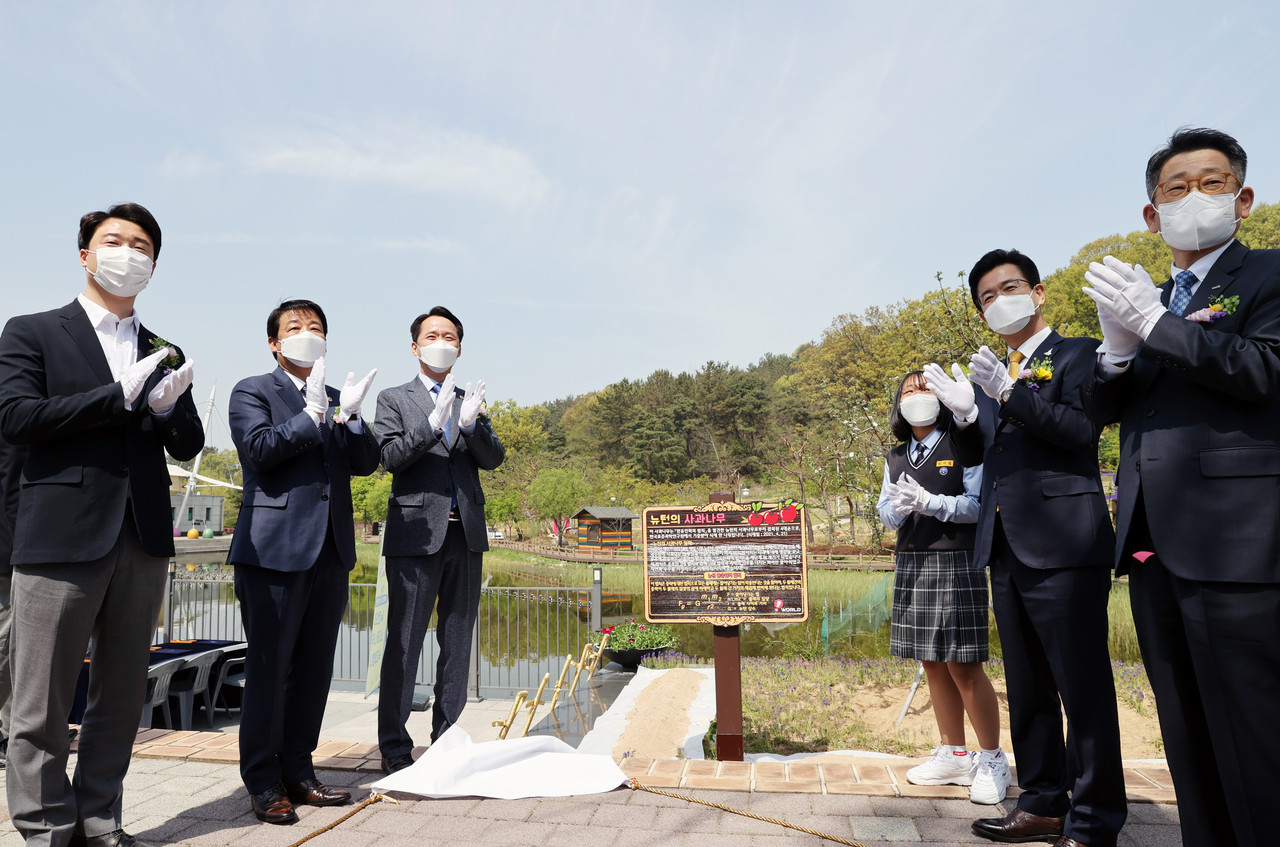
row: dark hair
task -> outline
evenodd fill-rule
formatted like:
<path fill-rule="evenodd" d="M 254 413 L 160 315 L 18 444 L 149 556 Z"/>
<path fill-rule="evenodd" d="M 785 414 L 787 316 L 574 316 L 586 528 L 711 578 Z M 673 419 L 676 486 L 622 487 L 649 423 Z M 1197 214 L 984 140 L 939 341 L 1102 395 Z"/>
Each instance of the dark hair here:
<path fill-rule="evenodd" d="M 907 443 L 913 436 L 912 425 L 902 416 L 900 408 L 903 391 L 907 381 L 914 377 L 919 377 L 923 382 L 923 372 L 918 370 L 906 373 L 898 386 L 893 403 L 890 419 L 890 426 L 893 436 L 900 442 Z M 953 416 L 948 408 L 940 403 L 939 414 L 934 426 L 941 427 L 949 424 Z"/>
<path fill-rule="evenodd" d="M 1014 264 L 1032 288 L 1042 283 L 1035 262 L 1015 249 L 1009 250 L 996 249 L 988 252 L 978 260 L 968 275 L 968 281 L 973 302 L 981 313 L 982 307 L 978 299 L 977 287 L 981 278 L 997 267 L 1006 264 Z"/>
<path fill-rule="evenodd" d="M 1247 155 L 1235 138 L 1221 131 L 1205 128 L 1191 128 L 1183 127 L 1174 132 L 1166 145 L 1152 154 L 1147 164 L 1145 178 L 1148 198 L 1154 198 L 1161 171 L 1170 158 L 1179 154 L 1209 149 L 1223 153 L 1226 157 L 1233 174 L 1243 187 L 1246 175 Z"/>
<path fill-rule="evenodd" d="M 452 322 L 456 330 L 459 343 L 463 340 L 463 325 L 450 310 L 442 306 L 435 306 L 426 313 L 420 315 L 410 324 L 411 338 L 416 344 L 421 325 L 427 318 L 437 316 L 442 317 Z"/>
<path fill-rule="evenodd" d="M 112 206 L 107 210 L 87 213 L 80 219 L 78 238 L 78 249 L 88 249 L 91 239 L 101 224 L 109 218 L 116 218 L 131 222 L 142 228 L 152 242 L 153 250 L 153 259 L 158 259 L 161 247 L 161 230 L 153 215 L 144 207 L 135 203 L 125 203 Z"/>
<path fill-rule="evenodd" d="M 319 318 L 326 336 L 328 332 L 327 319 L 324 312 L 319 305 L 311 301 L 303 299 L 283 301 L 269 313 L 267 320 L 267 330 L 269 338 L 278 338 L 280 320 L 283 314 L 292 311 L 307 311 L 315 313 Z"/>

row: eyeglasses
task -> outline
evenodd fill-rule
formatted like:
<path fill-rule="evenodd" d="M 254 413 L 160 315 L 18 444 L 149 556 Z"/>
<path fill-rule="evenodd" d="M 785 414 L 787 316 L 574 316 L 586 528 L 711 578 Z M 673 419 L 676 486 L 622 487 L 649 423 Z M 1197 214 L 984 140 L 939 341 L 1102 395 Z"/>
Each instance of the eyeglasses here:
<path fill-rule="evenodd" d="M 1023 285 L 1030 285 L 1027 280 L 1018 278 L 1013 278 L 1007 280 L 999 286 L 998 291 L 988 291 L 979 297 L 981 305 L 984 310 L 998 295 L 1005 295 L 1017 293 Z"/>
<path fill-rule="evenodd" d="M 1181 199 L 1194 187 L 1204 194 L 1213 195 L 1225 193 L 1229 190 L 1231 180 L 1236 179 L 1233 173 L 1209 173 L 1193 179 L 1173 179 L 1157 185 L 1156 192 L 1171 200 Z"/>

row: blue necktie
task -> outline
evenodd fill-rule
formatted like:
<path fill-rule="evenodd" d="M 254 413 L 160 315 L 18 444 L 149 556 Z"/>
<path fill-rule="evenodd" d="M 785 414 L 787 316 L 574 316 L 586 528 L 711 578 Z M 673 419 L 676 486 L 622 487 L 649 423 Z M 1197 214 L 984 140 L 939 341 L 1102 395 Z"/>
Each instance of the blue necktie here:
<path fill-rule="evenodd" d="M 1182 316 L 1188 305 L 1192 296 L 1191 289 L 1199 280 L 1190 270 L 1179 272 L 1175 278 L 1175 289 L 1168 309 L 1177 316 Z"/>

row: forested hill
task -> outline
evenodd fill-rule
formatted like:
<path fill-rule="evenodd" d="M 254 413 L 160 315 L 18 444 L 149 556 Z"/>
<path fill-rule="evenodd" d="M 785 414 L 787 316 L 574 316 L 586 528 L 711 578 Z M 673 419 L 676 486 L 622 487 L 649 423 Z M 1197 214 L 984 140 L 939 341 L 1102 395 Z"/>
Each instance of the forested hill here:
<path fill-rule="evenodd" d="M 642 380 L 617 382 L 590 394 L 525 408 L 508 401 L 494 403 L 489 412 L 509 454 L 503 467 L 485 480 L 491 523 L 569 515 L 584 503 L 615 503 L 635 509 L 660 502 L 703 502 L 707 491 L 786 482 L 808 497 L 840 498 L 852 505 L 875 500 L 883 456 L 892 443 L 886 422 L 893 392 L 903 372 L 930 362 L 964 361 L 979 344 L 999 342 L 976 315 L 962 273 L 948 278 L 939 273 L 936 287 L 922 297 L 835 317 L 817 340 L 788 354 L 769 354 L 746 368 L 710 361 L 691 374 L 658 370 Z M 1088 264 L 1109 253 L 1148 268 L 1157 282 L 1166 278 L 1171 254 L 1159 236 L 1144 231 L 1102 238 L 1083 246 L 1067 266 L 1046 277 L 1048 322 L 1064 335 L 1100 335 L 1095 310 L 1081 289 Z M 1280 247 L 1280 204 L 1258 206 L 1243 226 L 1239 238 L 1250 247 Z M 1104 444 L 1104 465 L 1112 451 Z"/>

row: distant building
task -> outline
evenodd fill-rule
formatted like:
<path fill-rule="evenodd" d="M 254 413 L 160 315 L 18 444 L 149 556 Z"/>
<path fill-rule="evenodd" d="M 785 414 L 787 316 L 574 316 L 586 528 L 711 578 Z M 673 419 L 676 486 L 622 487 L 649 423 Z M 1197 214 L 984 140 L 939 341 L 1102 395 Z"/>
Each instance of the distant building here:
<path fill-rule="evenodd" d="M 577 526 L 577 548 L 587 550 L 633 550 L 632 529 L 632 521 L 640 517 L 626 508 L 610 506 L 585 507 L 572 517 Z"/>
<path fill-rule="evenodd" d="M 171 520 L 179 531 L 185 532 L 193 527 L 201 531 L 209 527 L 216 533 L 222 533 L 224 518 L 224 497 L 220 495 L 202 494 L 192 494 L 187 499 L 186 507 L 182 515 L 177 514 L 185 494 L 180 491 L 171 491 Z"/>

